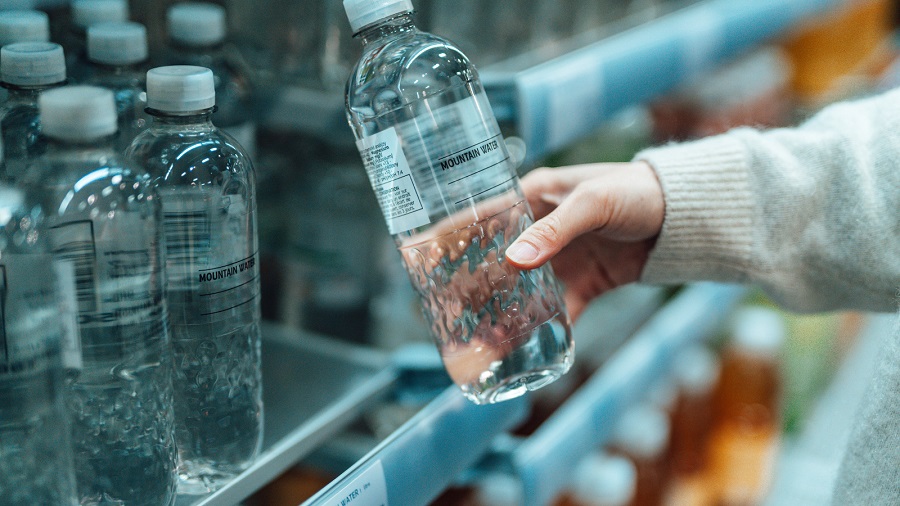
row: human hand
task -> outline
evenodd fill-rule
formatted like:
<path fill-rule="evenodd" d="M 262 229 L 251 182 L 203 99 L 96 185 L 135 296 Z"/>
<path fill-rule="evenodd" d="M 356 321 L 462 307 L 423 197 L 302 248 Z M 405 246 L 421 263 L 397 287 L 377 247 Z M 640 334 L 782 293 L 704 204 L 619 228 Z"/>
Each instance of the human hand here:
<path fill-rule="evenodd" d="M 507 260 L 518 268 L 526 270 L 536 268 L 551 260 L 556 274 L 566 287 L 565 299 L 571 318 L 576 319 L 592 299 L 608 290 L 638 280 L 663 223 L 665 204 L 661 186 L 652 168 L 645 162 L 579 165 L 555 169 L 539 168 L 525 176 L 520 183 L 537 220 L 506 251 Z"/>

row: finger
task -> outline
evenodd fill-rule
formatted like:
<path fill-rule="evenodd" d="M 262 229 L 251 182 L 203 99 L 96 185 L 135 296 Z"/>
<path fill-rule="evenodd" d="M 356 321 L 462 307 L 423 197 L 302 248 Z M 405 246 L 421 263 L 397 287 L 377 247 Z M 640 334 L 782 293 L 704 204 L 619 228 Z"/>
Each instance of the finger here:
<path fill-rule="evenodd" d="M 588 191 L 578 187 L 551 212 L 526 229 L 506 251 L 506 258 L 516 267 L 522 269 L 534 269 L 544 264 L 577 237 L 587 232 L 601 228 L 606 224 L 608 217 L 606 198 L 602 192 Z"/>

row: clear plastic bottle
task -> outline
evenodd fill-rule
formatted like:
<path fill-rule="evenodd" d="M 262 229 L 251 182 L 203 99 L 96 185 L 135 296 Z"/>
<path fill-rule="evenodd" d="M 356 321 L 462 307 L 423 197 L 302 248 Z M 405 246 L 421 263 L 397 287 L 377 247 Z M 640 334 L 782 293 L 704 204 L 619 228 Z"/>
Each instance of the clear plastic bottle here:
<path fill-rule="evenodd" d="M 48 138 L 47 152 L 30 166 L 21 184 L 48 210 L 48 238 L 54 258 L 72 266 L 78 310 L 78 333 L 80 341 L 80 366 L 71 368 L 67 392 L 68 412 L 71 419 L 77 486 L 81 504 L 171 505 L 175 497 L 175 456 L 172 401 L 172 365 L 166 321 L 159 204 L 149 185 L 149 177 L 124 162 L 112 147 L 117 121 L 112 91 L 96 87 L 72 86 L 48 91 L 40 95 L 39 104 L 43 133 Z"/>
<path fill-rule="evenodd" d="M 68 31 L 61 42 L 66 52 L 66 61 L 69 74 L 74 82 L 81 82 L 90 75 L 90 66 L 87 54 L 87 29 L 94 24 L 109 22 L 127 22 L 129 15 L 129 8 L 127 0 L 73 0 L 71 4 L 71 17 Z"/>
<path fill-rule="evenodd" d="M 0 185 L 0 329 L 0 483 L 3 487 L 2 504 L 12 506 L 23 506 L 36 504 L 77 505 L 70 441 L 64 403 L 64 374 L 62 358 L 62 326 L 57 279 L 46 246 L 45 231 L 42 227 L 43 214 L 39 206 L 27 203 L 23 192 L 4 185 Z"/>
<path fill-rule="evenodd" d="M 115 97 L 118 116 L 118 133 L 115 144 L 119 152 L 124 152 L 134 138 L 149 125 L 150 119 L 146 112 L 145 71 L 144 65 L 148 58 L 147 37 L 146 28 L 138 23 L 129 22 L 123 23 L 112 22 L 96 24 L 88 28 L 87 36 L 88 56 L 91 63 L 91 75 L 85 82 L 94 85 L 104 87 L 113 91 Z"/>
<path fill-rule="evenodd" d="M 41 129 L 38 112 L 38 97 L 43 91 L 64 85 L 66 81 L 66 71 L 63 50 L 58 44 L 43 42 L 22 42 L 8 45 L 0 49 L 0 84 L 8 93 L 7 100 L 0 109 L 0 131 L 2 131 L 4 172 L 0 176 L 0 180 L 12 183 L 21 177 L 29 161 L 34 159 L 44 152 L 46 143 L 40 134 Z"/>
<path fill-rule="evenodd" d="M 0 47 L 17 42 L 48 42 L 50 39 L 49 24 L 49 19 L 46 13 L 36 10 L 13 10 L 5 11 L 0 18 Z"/>
<path fill-rule="evenodd" d="M 506 247 L 534 220 L 475 69 L 459 49 L 446 40 L 420 31 L 412 24 L 410 0 L 345 0 L 344 5 L 354 32 L 363 41 L 363 55 L 350 76 L 347 89 L 347 115 L 378 201 L 420 299 L 448 372 L 468 398 L 478 404 L 503 401 L 552 382 L 570 369 L 574 354 L 569 321 L 555 276 L 549 266 L 531 271 L 518 271 L 504 259 Z"/>
<path fill-rule="evenodd" d="M 151 127 L 136 138 L 126 155 L 145 161 L 162 204 L 166 242 L 167 298 L 176 367 L 175 384 L 176 438 L 179 456 L 179 493 L 198 494 L 214 490 L 248 467 L 259 453 L 262 435 L 261 321 L 256 202 L 256 178 L 252 163 L 233 138 L 216 128 L 211 121 L 215 103 L 214 76 L 209 69 L 191 66 L 171 66 L 152 69 L 147 73 L 148 109 L 154 118 Z"/>
<path fill-rule="evenodd" d="M 184 2 L 173 5 L 167 12 L 167 27 L 170 45 L 167 60 L 168 65 L 189 65 L 210 68 L 216 79 L 217 126 L 236 139 L 246 152 L 254 158 L 256 150 L 256 127 L 252 117 L 251 88 L 250 79 L 240 63 L 234 48 L 226 44 L 227 30 L 225 9 L 216 4 L 197 2 Z"/>

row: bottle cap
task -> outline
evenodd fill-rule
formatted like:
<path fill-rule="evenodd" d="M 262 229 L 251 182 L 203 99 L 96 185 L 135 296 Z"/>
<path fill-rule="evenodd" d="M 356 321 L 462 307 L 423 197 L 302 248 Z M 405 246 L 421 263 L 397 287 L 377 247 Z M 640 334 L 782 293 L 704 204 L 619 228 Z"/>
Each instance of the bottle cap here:
<path fill-rule="evenodd" d="M 147 104 L 149 108 L 167 112 L 189 112 L 207 109 L 215 106 L 215 83 L 212 71 L 204 67 L 180 65 L 152 68 L 147 74 Z"/>
<path fill-rule="evenodd" d="M 3 46 L 0 50 L 0 80 L 8 84 L 19 86 L 38 86 L 59 83 L 66 80 L 66 73 L 65 60 L 62 47 L 58 44 L 46 42 L 21 42 Z"/>
<path fill-rule="evenodd" d="M 17 211 L 23 206 L 25 199 L 24 192 L 17 188 L 0 183 L 0 226 L 6 225 Z"/>
<path fill-rule="evenodd" d="M 344 7 L 353 32 L 357 33 L 363 28 L 371 24 L 394 15 L 406 12 L 413 12 L 413 8 L 411 0 L 343 0 Z"/>
<path fill-rule="evenodd" d="M 72 4 L 72 22 L 77 26 L 85 30 L 93 24 L 104 22 L 124 22 L 128 20 L 129 13 L 127 1 L 123 0 L 74 0 Z"/>
<path fill-rule="evenodd" d="M 634 465 L 628 460 L 623 457 L 599 453 L 593 453 L 582 459 L 576 467 L 573 482 L 571 487 L 574 498 L 579 504 L 587 504 L 597 506 L 624 506 L 630 503 L 635 491 L 637 477 Z"/>
<path fill-rule="evenodd" d="M 626 453 L 641 459 L 656 459 L 664 450 L 668 442 L 670 433 L 670 423 L 668 417 L 659 409 L 648 404 L 639 404 L 627 410 L 616 423 L 614 429 L 611 442 Z"/>
<path fill-rule="evenodd" d="M 49 22 L 47 14 L 41 11 L 33 10 L 13 10 L 5 11 L 0 18 L 0 46 L 4 46 L 12 43 L 21 42 L 45 42 L 49 41 Z"/>
<path fill-rule="evenodd" d="M 130 65 L 145 61 L 148 56 L 147 38 L 146 29 L 142 24 L 131 22 L 105 22 L 91 25 L 87 31 L 87 40 L 88 56 L 91 61 L 109 65 Z"/>
<path fill-rule="evenodd" d="M 523 504 L 524 500 L 524 493 L 520 481 L 514 477 L 506 474 L 494 472 L 486 475 L 477 482 L 475 493 L 475 502 L 480 505 L 491 506 L 515 506 Z"/>
<path fill-rule="evenodd" d="M 220 6 L 214 4 L 195 2 L 174 4 L 167 12 L 167 24 L 169 37 L 176 42 L 187 46 L 200 47 L 212 46 L 223 42 L 226 36 L 226 25 L 225 10 Z"/>
<path fill-rule="evenodd" d="M 720 364 L 717 357 L 708 349 L 704 346 L 698 345 L 689 348 L 679 353 L 675 358 L 673 365 L 673 375 L 680 388 L 689 395 L 702 395 L 710 393 L 719 377 L 720 369 Z"/>
<path fill-rule="evenodd" d="M 117 113 L 113 93 L 108 89 L 92 86 L 67 86 L 47 91 L 40 95 L 38 101 L 42 131 L 48 137 L 68 141 L 90 141 L 111 135 L 117 131 Z"/>
<path fill-rule="evenodd" d="M 761 356 L 774 357 L 779 354 L 787 332 L 785 322 L 781 315 L 773 309 L 762 307 L 746 307 L 737 311 L 732 321 L 731 332 L 732 336 L 730 344 L 739 350 Z"/>

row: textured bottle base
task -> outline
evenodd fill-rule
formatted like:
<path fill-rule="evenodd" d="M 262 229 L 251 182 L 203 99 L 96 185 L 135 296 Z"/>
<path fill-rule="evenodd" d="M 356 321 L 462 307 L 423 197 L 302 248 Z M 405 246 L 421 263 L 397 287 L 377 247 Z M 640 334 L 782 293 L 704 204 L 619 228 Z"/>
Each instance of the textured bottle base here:
<path fill-rule="evenodd" d="M 574 343 L 564 314 L 556 314 L 553 318 L 527 332 L 497 346 L 487 346 L 475 340 L 451 352 L 445 349 L 442 354 L 446 369 L 466 397 L 473 402 L 480 405 L 500 402 L 514 398 L 547 385 L 564 375 L 571 367 L 574 361 Z"/>

